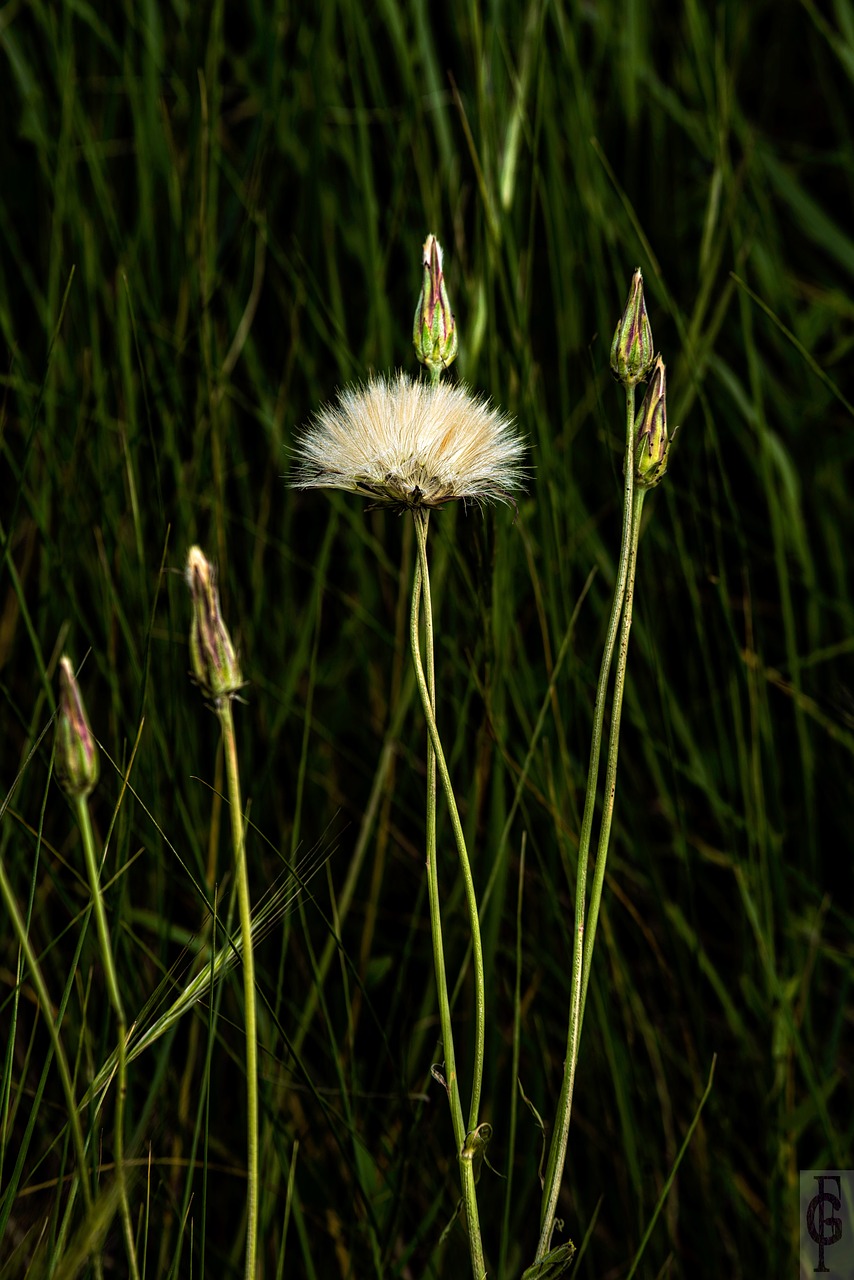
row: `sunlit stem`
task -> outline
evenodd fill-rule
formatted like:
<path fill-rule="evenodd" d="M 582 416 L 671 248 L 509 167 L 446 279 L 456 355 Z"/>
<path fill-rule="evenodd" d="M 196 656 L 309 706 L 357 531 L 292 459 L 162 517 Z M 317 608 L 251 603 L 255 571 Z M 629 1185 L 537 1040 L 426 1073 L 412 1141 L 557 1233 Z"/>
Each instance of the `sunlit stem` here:
<path fill-rule="evenodd" d="M 582 1027 L 594 949 L 599 909 L 606 868 L 615 799 L 621 717 L 630 634 L 633 612 L 633 600 L 639 536 L 645 489 L 635 489 L 632 506 L 632 534 L 613 694 L 604 801 L 586 928 L 578 1036 Z"/>
<path fill-rule="evenodd" d="M 441 777 L 459 853 L 472 925 L 477 995 L 475 1074 L 473 1086 L 470 1129 L 476 1128 L 483 1068 L 483 1047 L 485 1012 L 482 954 L 476 901 L 462 828 L 435 719 L 435 688 L 432 610 L 426 549 L 427 513 L 416 510 L 414 516 L 418 546 L 418 556 L 414 576 L 410 628 L 410 639 L 416 679 L 428 728 L 427 805 L 426 827 L 428 891 L 433 949 L 444 1057 L 445 1077 L 458 1156 L 473 1275 L 478 1280 L 486 1274 L 479 1225 L 473 1160 L 461 1158 L 466 1137 L 456 1066 L 441 921 L 436 850 L 436 768 Z M 424 600 L 426 676 L 421 654 L 420 631 L 420 603 Z"/>
<path fill-rule="evenodd" d="M 470 924 L 474 969 L 475 993 L 475 1049 L 473 1079 L 468 1128 L 472 1132 L 478 1125 L 484 1061 L 485 1026 L 485 985 L 478 903 L 463 830 L 435 719 L 435 689 L 433 687 L 429 711 L 425 710 L 429 734 L 449 812 L 460 863 Z M 427 529 L 426 520 L 416 515 L 416 531 L 422 583 L 421 590 L 425 608 L 425 631 L 432 667 L 432 610 L 426 545 Z"/>
<path fill-rule="evenodd" d="M 224 750 L 236 876 L 241 942 L 241 961 L 243 966 L 246 1047 L 247 1115 L 247 1226 L 245 1272 L 245 1280 L 255 1280 L 257 1269 L 257 1250 L 259 1198 L 258 1109 L 258 1060 L 254 960 L 250 901 L 245 851 L 244 826 L 231 698 L 222 698 L 217 706 Z"/>
<path fill-rule="evenodd" d="M 597 789 L 605 708 L 611 669 L 626 592 L 633 535 L 634 477 L 633 452 L 635 387 L 626 388 L 623 521 L 619 566 L 598 681 L 594 709 L 592 737 L 578 854 L 575 902 L 575 913 L 567 1043 L 563 1080 L 547 1163 L 541 1212 L 541 1227 L 536 1260 L 542 1259 L 549 1252 L 565 1163 L 579 1045 L 584 981 L 586 884 Z"/>

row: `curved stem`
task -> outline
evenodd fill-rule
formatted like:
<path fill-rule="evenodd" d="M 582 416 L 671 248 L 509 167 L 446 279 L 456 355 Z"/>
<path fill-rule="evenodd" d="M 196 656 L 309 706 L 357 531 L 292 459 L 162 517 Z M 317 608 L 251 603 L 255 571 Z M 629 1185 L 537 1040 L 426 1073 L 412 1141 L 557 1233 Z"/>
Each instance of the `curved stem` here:
<path fill-rule="evenodd" d="M 566 1156 L 581 1024 L 585 922 L 586 883 L 597 788 L 606 696 L 625 595 L 631 546 L 634 491 L 633 451 L 635 386 L 626 387 L 623 519 L 619 565 L 594 704 L 593 729 L 577 862 L 574 935 L 566 1054 L 561 1092 L 558 1101 L 554 1132 L 548 1155 L 541 1212 L 541 1230 L 535 1260 L 540 1261 L 549 1251 Z"/>
<path fill-rule="evenodd" d="M 444 958 L 438 880 L 437 839 L 437 775 L 435 750 L 428 730 L 426 765 L 426 803 L 425 830 L 428 876 L 428 893 L 431 915 L 431 929 L 434 939 L 438 938 L 444 998 L 447 1008 L 448 1039 L 445 1041 L 445 1028 L 442 1024 L 443 1044 L 450 1044 L 450 1067 L 446 1056 L 445 1070 L 454 1077 L 455 1095 L 462 1137 L 455 1132 L 460 1150 L 465 1136 L 450 1017 L 450 1002 Z M 416 561 L 414 590 L 413 609 L 420 608 L 420 602 L 424 601 L 424 664 L 426 671 L 428 699 L 431 712 L 435 711 L 436 702 L 433 617 L 429 577 L 425 580 L 420 553 Z M 426 539 L 429 520 L 429 511 L 413 514 L 417 537 Z M 436 974 L 439 985 L 439 969 L 437 965 Z M 417 641 L 417 618 L 415 637 Z M 434 949 L 434 964 L 437 959 Z"/>
<path fill-rule="evenodd" d="M 429 763 L 433 753 L 432 739 L 428 734 L 427 863 L 428 893 L 434 962 L 439 1006 L 439 1014 L 444 1056 L 445 1081 L 450 1104 L 452 1121 L 458 1152 L 462 1149 L 465 1138 L 465 1129 L 459 1092 L 447 980 L 439 899 L 435 831 L 435 789 L 431 807 L 429 781 Z M 410 641 L 416 680 L 426 716 L 432 717 L 430 693 L 421 657 L 419 630 L 422 579 L 421 564 L 419 559 L 415 565 L 410 622 Z"/>
<path fill-rule="evenodd" d="M 474 1163 L 463 1155 L 466 1137 L 456 1065 L 445 962 L 438 885 L 436 846 L 436 766 L 441 776 L 467 884 L 473 886 L 460 820 L 435 720 L 435 680 L 434 676 L 432 610 L 426 552 L 427 514 L 416 511 L 414 515 L 419 552 L 414 575 L 410 625 L 410 639 L 414 670 L 428 730 L 427 867 L 431 932 L 444 1054 L 446 1083 L 457 1150 L 472 1269 L 474 1280 L 482 1280 L 486 1273 L 479 1224 Z M 482 957 L 479 929 L 476 922 L 476 956 L 480 957 L 478 996 L 478 1046 L 476 1050 L 476 1087 L 473 1091 L 473 1114 L 478 1107 L 483 1063 L 483 1000 Z M 421 656 L 419 629 L 421 598 L 424 602 L 427 676 Z M 474 919 L 477 923 L 477 905 L 474 899 Z"/>
<path fill-rule="evenodd" d="M 433 688 L 430 711 L 424 710 L 448 807 L 460 862 L 469 917 L 474 967 L 475 989 L 475 1051 L 472 1090 L 468 1129 L 470 1133 L 477 1127 L 483 1074 L 485 1047 L 485 983 L 478 903 L 462 826 L 435 719 L 435 688 Z M 432 610 L 426 546 L 427 524 L 416 517 L 416 528 L 422 583 L 421 589 L 425 605 L 431 657 L 432 653 Z"/>
<path fill-rule="evenodd" d="M 231 701 L 225 698 L 217 708 L 221 729 L 225 759 L 236 873 L 241 939 L 241 958 L 243 967 L 246 1041 L 247 1117 L 247 1227 L 245 1273 L 246 1280 L 256 1280 L 257 1237 L 259 1206 L 258 1111 L 258 1062 L 254 962 L 250 901 L 245 853 L 244 828 L 240 789 L 237 753 Z"/>
<path fill-rule="evenodd" d="M 117 1090 L 116 1094 L 114 1146 L 116 1173 L 127 1256 L 132 1280 L 140 1280 L 128 1197 L 124 1158 L 124 1115 L 127 1092 L 127 1035 L 126 1022 L 112 950 L 109 929 L 100 888 L 100 875 L 87 797 L 79 796 L 76 802 L 77 819 L 80 828 L 96 923 L 97 932 L 110 1000 L 115 1014 L 118 1038 L 117 1055 Z"/>

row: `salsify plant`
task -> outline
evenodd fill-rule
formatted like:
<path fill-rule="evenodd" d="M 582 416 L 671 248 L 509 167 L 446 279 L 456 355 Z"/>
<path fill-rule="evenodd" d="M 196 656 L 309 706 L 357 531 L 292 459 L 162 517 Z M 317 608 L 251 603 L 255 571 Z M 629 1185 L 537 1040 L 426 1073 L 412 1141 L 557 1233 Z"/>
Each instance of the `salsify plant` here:
<path fill-rule="evenodd" d="M 225 760 L 235 867 L 240 929 L 246 1045 L 247 1115 L 247 1219 L 245 1269 L 246 1280 L 254 1280 L 257 1270 L 259 1193 L 258 1042 L 252 917 L 245 849 L 244 824 L 232 704 L 244 683 L 237 655 L 221 613 L 219 596 L 213 567 L 199 547 L 193 546 L 188 553 L 186 576 L 192 602 L 190 649 L 193 678 L 218 718 Z"/>
<path fill-rule="evenodd" d="M 80 833 L 107 992 L 116 1022 L 117 1044 L 79 1097 L 60 1031 L 64 1000 L 58 1019 L 33 945 L 3 864 L 0 859 L 0 895 L 30 974 L 45 1019 L 66 1102 L 69 1132 L 77 1164 L 70 1181 L 53 1254 L 58 1257 L 68 1248 L 83 1262 L 88 1255 L 95 1277 L 104 1276 L 101 1248 L 111 1215 L 118 1211 L 122 1224 L 129 1277 L 141 1275 L 131 1211 L 125 1142 L 128 1067 L 209 996 L 214 987 L 238 964 L 243 968 L 247 1032 L 247 1127 L 248 1143 L 246 1276 L 258 1275 L 258 1157 L 257 1044 L 253 955 L 256 943 L 269 934 L 292 909 L 330 853 L 320 842 L 269 887 L 250 916 L 244 835 L 231 704 L 243 684 L 237 657 L 222 618 L 213 568 L 197 546 L 189 552 L 186 575 L 193 603 L 190 643 L 193 677 L 220 721 L 226 755 L 240 929 L 233 937 L 212 906 L 196 946 L 190 945 L 192 973 L 182 984 L 177 962 L 129 1025 L 120 993 L 121 985 L 101 888 L 103 855 L 98 852 L 88 803 L 100 776 L 99 752 L 71 661 L 66 655 L 60 660 L 53 774 L 72 806 Z M 93 1137 L 101 1132 L 93 1119 L 84 1135 L 83 1118 L 88 1107 L 99 1116 L 110 1088 L 115 1090 L 114 1142 L 115 1181 L 93 1198 L 90 1169 Z M 76 1241 L 69 1246 L 77 1195 L 83 1199 L 85 1224 Z M 217 927 L 225 941 L 216 945 Z"/>
<path fill-rule="evenodd" d="M 124 1141 L 127 1086 L 127 1025 L 109 927 L 101 891 L 101 862 L 96 847 L 88 801 L 100 777 L 99 752 L 71 660 L 64 654 L 59 663 L 59 690 L 54 749 L 55 777 L 72 806 L 78 824 L 109 999 L 116 1022 L 117 1046 L 112 1059 L 116 1078 L 114 1131 L 115 1189 L 107 1194 L 108 1202 L 116 1201 L 122 1224 L 129 1276 L 137 1280 L 140 1274 L 128 1193 Z M 80 1261 L 89 1255 L 96 1278 L 104 1275 L 100 1248 L 105 1222 L 94 1225 L 98 1217 L 89 1183 L 87 1157 L 91 1137 L 84 1139 L 80 1113 L 85 1102 L 77 1102 L 75 1087 L 60 1032 L 61 1016 L 54 1021 L 54 1007 L 29 936 L 28 923 L 22 917 L 4 866 L 0 862 L 0 894 L 32 978 L 40 1008 L 44 1014 L 65 1097 L 71 1139 L 77 1162 L 58 1232 L 57 1255 L 67 1246 L 77 1192 L 81 1192 L 87 1220 L 94 1226 L 80 1249 Z"/>
<path fill-rule="evenodd" d="M 433 1071 L 445 1086 L 450 1104 L 473 1273 L 478 1279 L 486 1274 L 475 1190 L 492 1127 L 479 1121 L 485 1042 L 485 989 L 478 902 L 463 830 L 436 720 L 433 617 L 427 547 L 429 512 L 457 499 L 466 503 L 509 502 L 525 482 L 525 443 L 512 420 L 468 387 L 441 382 L 442 375 L 457 353 L 457 331 L 444 280 L 442 250 L 434 234 L 425 241 L 422 260 L 423 280 L 412 331 L 417 355 L 428 371 L 429 380 L 414 380 L 402 372 L 341 391 L 337 401 L 322 409 L 298 441 L 298 462 L 290 482 L 298 489 L 338 488 L 369 496 L 376 504 L 412 513 L 417 543 L 410 616 L 410 642 L 416 680 L 428 730 L 427 765 L 426 853 L 431 931 L 444 1060 L 443 1072 Z M 444 951 L 436 846 L 437 769 L 452 825 L 465 889 L 473 959 L 475 990 L 475 1039 L 473 1077 L 466 1121 L 457 1071 Z"/>
<path fill-rule="evenodd" d="M 458 336 L 445 285 L 440 244 L 431 234 L 423 249 L 423 283 L 414 322 L 414 347 L 430 378 L 416 381 L 402 372 L 341 391 L 335 402 L 322 408 L 297 441 L 298 460 L 290 481 L 298 489 L 337 488 L 368 496 L 376 504 L 412 513 L 418 547 L 413 579 L 410 630 L 412 659 L 428 730 L 426 844 L 430 921 L 444 1058 L 442 1079 L 448 1095 L 456 1145 L 473 1276 L 478 1280 L 487 1275 L 476 1198 L 477 1179 L 492 1129 L 479 1121 L 485 1038 L 485 996 L 478 902 L 467 849 L 437 724 L 433 644 L 433 618 L 427 550 L 429 512 L 452 500 L 510 502 L 526 480 L 525 443 L 514 423 L 482 397 L 440 379 L 457 352 Z M 668 457 L 665 367 L 655 355 L 639 269 L 612 343 L 611 366 L 625 393 L 625 456 L 621 555 L 595 701 L 593 734 L 579 847 L 565 1070 L 544 1180 L 539 1243 L 527 1280 L 561 1276 L 571 1265 L 575 1248 L 570 1241 L 551 1248 L 564 1167 L 580 1038 L 613 817 L 620 727 L 643 499 L 665 474 Z M 436 851 L 437 769 L 454 832 L 467 903 L 475 985 L 475 1050 L 469 1110 L 465 1120 L 456 1065 L 444 949 Z M 589 899 L 587 881 L 605 715 L 615 651 L 617 656 L 612 695 L 604 802 Z M 639 412 L 635 410 L 636 387 L 649 378 L 649 386 Z"/>
<path fill-rule="evenodd" d="M 422 253 L 423 280 L 413 327 L 415 351 L 427 372 L 416 379 L 399 370 L 345 389 L 311 421 L 300 437 L 291 484 L 297 489 L 334 488 L 360 494 L 375 505 L 411 515 L 416 536 L 410 611 L 410 653 L 427 729 L 425 838 L 429 913 L 443 1059 L 432 1071 L 448 1096 L 472 1275 L 477 1280 L 488 1275 L 476 1193 L 493 1126 L 481 1119 L 487 1012 L 478 894 L 438 724 L 428 537 L 430 514 L 450 502 L 511 504 L 527 482 L 526 443 L 515 422 L 483 395 L 442 378 L 457 354 L 458 334 L 444 279 L 441 247 L 431 234 Z M 115 1179 L 107 1193 L 122 1222 L 128 1275 L 140 1275 L 128 1188 L 124 1143 L 128 1066 L 201 1000 L 233 965 L 240 963 L 244 985 L 247 1163 L 245 1276 L 253 1280 L 260 1268 L 259 1078 L 254 946 L 323 861 L 313 854 L 252 914 L 232 704 L 244 684 L 238 657 L 221 613 L 214 568 L 199 547 L 190 548 L 185 575 L 192 602 L 190 653 L 193 678 L 218 719 L 227 780 L 239 929 L 203 949 L 203 963 L 155 1021 L 150 1021 L 157 995 L 128 1027 L 101 888 L 101 870 L 88 805 L 99 775 L 98 752 L 71 664 L 62 658 L 55 755 L 57 779 L 70 800 L 79 827 L 95 926 L 116 1033 L 115 1048 L 79 1098 L 49 994 L 1 860 L 0 889 L 45 1016 L 68 1109 L 70 1137 L 77 1163 L 58 1232 L 57 1257 L 71 1230 L 75 1198 L 80 1195 L 88 1222 L 99 1216 L 86 1167 L 98 1113 L 110 1087 L 115 1087 L 114 1147 Z M 536 1255 L 521 1280 L 555 1280 L 573 1265 L 574 1243 L 552 1245 L 567 1153 L 576 1073 L 615 803 L 620 729 L 644 500 L 666 473 L 669 452 L 664 361 L 655 353 L 639 269 L 613 339 L 610 365 L 625 397 L 623 517 L 620 557 L 594 705 L 593 729 L 579 842 L 564 1074 L 546 1162 Z M 440 783 L 455 841 L 466 902 L 474 991 L 474 1041 L 471 1079 L 466 1090 L 458 1074 L 445 948 L 437 850 L 437 809 Z M 598 836 L 593 849 L 605 721 L 609 724 Z M 90 1232 L 87 1247 L 95 1276 L 103 1274 L 97 1231 Z M 80 1118 L 89 1107 L 93 1123 L 85 1136 Z M 636 408 L 637 387 L 648 383 L 640 408 Z"/>
<path fill-rule="evenodd" d="M 139 1272 L 126 1182 L 124 1149 L 125 1105 L 127 1090 L 126 1020 L 115 963 L 107 918 L 100 887 L 100 872 L 88 802 L 99 775 L 98 754 L 71 661 L 66 655 L 60 661 L 60 695 L 57 719 L 55 765 L 57 779 L 74 807 L 80 831 L 107 988 L 117 1027 L 117 1082 L 114 1138 L 116 1174 L 129 1274 L 138 1280 Z"/>
<path fill-rule="evenodd" d="M 525 1273 L 529 1280 L 563 1273 L 548 1266 L 552 1257 L 562 1267 L 561 1249 L 551 1250 L 558 1199 L 565 1162 L 575 1079 L 587 989 L 590 975 L 615 802 L 621 714 L 633 610 L 634 588 L 643 503 L 647 492 L 661 481 L 666 471 L 670 444 L 667 431 L 665 367 L 661 356 L 655 356 L 651 328 L 647 314 L 641 270 L 635 270 L 626 306 L 615 330 L 611 350 L 611 370 L 625 392 L 625 427 L 623 517 L 620 559 L 595 698 L 593 729 L 578 854 L 568 1026 L 563 1081 L 548 1155 L 541 1211 L 540 1233 L 534 1266 Z M 619 641 L 611 704 L 605 787 L 589 904 L 587 898 L 587 878 L 608 690 L 618 636 Z M 639 412 L 635 411 L 636 388 L 649 378 L 649 385 Z"/>

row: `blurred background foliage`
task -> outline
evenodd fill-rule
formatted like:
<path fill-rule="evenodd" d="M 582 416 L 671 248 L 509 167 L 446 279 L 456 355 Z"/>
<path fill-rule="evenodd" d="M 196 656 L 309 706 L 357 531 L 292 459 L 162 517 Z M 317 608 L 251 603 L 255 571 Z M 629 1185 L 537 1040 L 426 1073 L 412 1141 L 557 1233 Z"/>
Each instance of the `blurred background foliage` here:
<path fill-rule="evenodd" d="M 265 1275 L 461 1276 L 468 1254 L 459 1224 L 439 1243 L 458 1196 L 450 1118 L 430 1063 L 440 1062 L 423 867 L 424 730 L 407 665 L 405 621 L 414 550 L 408 523 L 341 494 L 294 494 L 285 486 L 297 431 L 337 388 L 374 370 L 413 366 L 411 327 L 426 233 L 439 235 L 462 344 L 454 373 L 514 414 L 531 443 L 531 484 L 517 511 L 444 510 L 432 521 L 441 723 L 482 895 L 489 1004 L 484 1116 L 496 1131 L 479 1189 L 490 1275 L 517 1277 L 533 1257 L 538 1225 L 540 1133 L 513 1080 L 517 897 L 524 838 L 518 1084 L 548 1124 L 559 1089 L 564 1051 L 574 872 L 594 691 L 619 542 L 622 406 L 608 370 L 609 342 L 636 264 L 643 269 L 654 336 L 669 368 L 669 423 L 681 424 L 666 481 L 646 503 L 612 852 L 580 1066 L 561 1215 L 588 1278 L 626 1275 L 718 1054 L 713 1091 L 639 1269 L 643 1275 L 789 1275 L 797 1244 L 797 1170 L 851 1164 L 852 794 L 852 274 L 854 10 L 848 0 L 664 5 L 621 0 L 460 3 L 93 4 L 10 0 L 1 8 L 0 236 L 0 685 L 1 851 L 55 1001 L 68 994 L 62 1034 L 82 1088 L 115 1043 L 92 930 L 75 959 L 88 893 L 71 811 L 49 778 L 52 711 L 59 654 L 71 652 L 106 761 L 95 801 L 113 936 L 131 1018 L 202 927 L 215 883 L 224 914 L 232 886 L 215 723 L 187 678 L 188 603 L 180 572 L 193 541 L 218 562 L 224 607 L 250 684 L 237 718 L 256 901 L 308 850 L 330 857 L 293 910 L 261 945 Z M 240 979 L 221 987 L 213 1024 L 205 1006 L 131 1068 L 128 1108 L 148 1275 L 239 1275 L 245 1146 Z M 7 924 L 0 929 L 0 1044 L 3 1048 L 2 1276 L 25 1274 L 41 1234 L 54 1241 L 69 1163 L 56 1072 L 36 1091 L 48 1039 Z M 466 965 L 465 918 L 449 828 L 441 826 L 440 861 L 452 973 Z M 470 1066 L 471 982 L 467 969 L 454 1010 L 464 1082 Z M 117 1221 L 103 1246 L 108 1265 L 125 1266 Z"/>

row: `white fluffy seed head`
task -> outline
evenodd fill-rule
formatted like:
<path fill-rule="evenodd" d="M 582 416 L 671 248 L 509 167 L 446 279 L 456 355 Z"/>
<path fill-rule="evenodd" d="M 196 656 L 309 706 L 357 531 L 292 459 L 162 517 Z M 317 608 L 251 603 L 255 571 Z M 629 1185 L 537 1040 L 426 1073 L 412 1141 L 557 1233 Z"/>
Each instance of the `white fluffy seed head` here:
<path fill-rule="evenodd" d="M 452 500 L 483 502 L 493 500 L 512 502 L 512 492 L 521 488 L 527 475 L 522 461 L 526 446 L 509 417 L 462 386 L 414 380 L 401 372 L 391 377 L 375 377 L 362 385 L 344 389 L 333 404 L 323 407 L 297 441 L 298 462 L 290 482 L 294 488 L 338 488 L 363 494 L 381 504 L 399 508 L 438 507 Z"/>

